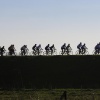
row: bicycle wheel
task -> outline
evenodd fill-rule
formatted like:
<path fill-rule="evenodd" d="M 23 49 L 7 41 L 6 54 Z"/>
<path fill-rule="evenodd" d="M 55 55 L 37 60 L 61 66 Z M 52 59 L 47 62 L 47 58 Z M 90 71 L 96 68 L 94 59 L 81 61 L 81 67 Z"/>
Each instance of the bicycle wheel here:
<path fill-rule="evenodd" d="M 45 50 L 43 53 L 43 55 L 49 56 L 50 55 L 52 54 L 49 52 L 47 53 Z"/>
<path fill-rule="evenodd" d="M 37 52 L 33 51 L 31 51 L 30 55 L 35 56 L 37 55 Z"/>
<path fill-rule="evenodd" d="M 25 56 L 29 56 L 29 52 L 27 51 L 26 50 Z"/>
<path fill-rule="evenodd" d="M 73 51 L 71 51 L 73 50 L 69 51 L 69 55 L 73 55 Z"/>
<path fill-rule="evenodd" d="M 41 51 L 40 50 L 39 55 L 43 55 L 43 51 Z"/>
<path fill-rule="evenodd" d="M 100 55 L 95 51 L 97 50 L 93 50 L 92 54 L 95 55 Z"/>
<path fill-rule="evenodd" d="M 15 52 L 14 56 L 17 56 L 17 52 Z"/>
<path fill-rule="evenodd" d="M 45 52 L 44 50 L 43 55 L 47 55 L 46 50 Z"/>
<path fill-rule="evenodd" d="M 53 55 L 57 55 L 57 51 L 54 51 Z"/>
<path fill-rule="evenodd" d="M 11 56 L 9 52 L 6 52 L 6 56 Z"/>
<path fill-rule="evenodd" d="M 82 55 L 89 55 L 89 52 L 87 51 Z"/>
<path fill-rule="evenodd" d="M 61 52 L 60 50 L 59 55 L 63 55 L 62 50 Z"/>
<path fill-rule="evenodd" d="M 79 51 L 78 49 L 75 53 L 75 55 L 80 55 L 79 52 Z"/>
<path fill-rule="evenodd" d="M 18 55 L 21 56 L 22 56 L 22 53 L 20 51 Z"/>

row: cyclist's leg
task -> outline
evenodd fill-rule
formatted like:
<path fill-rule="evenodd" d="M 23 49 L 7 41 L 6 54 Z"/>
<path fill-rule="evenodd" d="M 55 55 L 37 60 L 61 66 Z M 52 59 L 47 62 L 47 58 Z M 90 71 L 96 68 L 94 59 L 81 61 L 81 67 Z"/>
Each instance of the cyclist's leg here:
<path fill-rule="evenodd" d="M 95 49 L 95 50 L 94 54 L 98 54 L 98 49 Z"/>
<path fill-rule="evenodd" d="M 51 49 L 51 55 L 53 55 L 53 49 Z"/>
<path fill-rule="evenodd" d="M 46 55 L 48 55 L 48 50 L 46 48 Z"/>
<path fill-rule="evenodd" d="M 63 50 L 61 47 L 61 55 L 63 51 Z"/>
<path fill-rule="evenodd" d="M 97 49 L 97 54 L 99 54 L 99 49 Z"/>
<path fill-rule="evenodd" d="M 79 54 L 81 54 L 81 50 L 82 52 L 81 48 L 77 48 L 79 49 Z"/>
<path fill-rule="evenodd" d="M 98 54 L 100 53 L 100 49 L 99 47 Z"/>
<path fill-rule="evenodd" d="M 0 54 L 2 57 L 2 51 L 0 49 Z"/>
<path fill-rule="evenodd" d="M 39 49 L 37 49 L 37 52 L 39 56 Z"/>
<path fill-rule="evenodd" d="M 83 54 L 87 53 L 86 52 L 86 49 L 84 48 Z"/>

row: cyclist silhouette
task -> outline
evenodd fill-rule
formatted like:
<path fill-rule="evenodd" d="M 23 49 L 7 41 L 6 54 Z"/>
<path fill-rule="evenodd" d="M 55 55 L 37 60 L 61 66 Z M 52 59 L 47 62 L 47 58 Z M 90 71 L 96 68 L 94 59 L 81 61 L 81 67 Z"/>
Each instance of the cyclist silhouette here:
<path fill-rule="evenodd" d="M 28 54 L 28 50 L 27 45 L 23 45 L 21 48 L 21 55 L 26 55 L 27 52 Z"/>
<path fill-rule="evenodd" d="M 0 54 L 2 57 L 5 52 L 6 51 L 4 46 L 0 48 Z"/>
<path fill-rule="evenodd" d="M 66 47 L 67 52 L 66 50 L 67 54 L 69 54 L 69 53 L 72 49 L 69 43 Z"/>
<path fill-rule="evenodd" d="M 98 44 L 98 55 L 100 52 L 100 41 Z"/>
<path fill-rule="evenodd" d="M 41 46 L 41 44 L 39 44 L 36 48 L 38 55 L 42 52 L 40 51 L 43 50 Z"/>
<path fill-rule="evenodd" d="M 84 43 L 81 48 L 82 49 L 81 53 L 82 52 L 83 55 L 86 51 L 86 49 L 89 49 L 85 46 L 87 45 Z"/>
<path fill-rule="evenodd" d="M 54 43 L 51 47 L 50 45 L 51 55 L 52 55 L 55 50 L 55 48 Z"/>
<path fill-rule="evenodd" d="M 50 49 L 50 44 L 49 44 L 45 47 L 46 53 L 47 54 L 48 54 Z"/>
<path fill-rule="evenodd" d="M 16 50 L 13 43 L 9 48 L 8 46 L 9 54 L 12 55 L 14 54 L 15 56 L 15 52 Z"/>
<path fill-rule="evenodd" d="M 95 52 L 93 53 L 98 54 L 99 54 L 99 43 L 97 43 L 95 47 L 94 46 Z"/>
<path fill-rule="evenodd" d="M 37 44 L 35 44 L 32 48 L 33 52 L 37 53 L 36 52 L 37 48 Z"/>
<path fill-rule="evenodd" d="M 79 49 L 79 55 L 81 53 L 82 49 L 81 50 L 82 45 L 81 41 L 77 46 L 78 51 Z"/>
<path fill-rule="evenodd" d="M 66 43 L 65 43 L 61 46 L 62 54 L 64 54 L 66 50 Z"/>

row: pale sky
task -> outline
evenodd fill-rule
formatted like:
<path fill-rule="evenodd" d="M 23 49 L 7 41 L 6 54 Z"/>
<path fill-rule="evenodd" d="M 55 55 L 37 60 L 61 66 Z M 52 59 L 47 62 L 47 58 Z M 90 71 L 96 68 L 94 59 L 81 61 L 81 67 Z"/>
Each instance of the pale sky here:
<path fill-rule="evenodd" d="M 43 49 L 49 43 L 50 45 L 54 44 L 57 49 L 58 53 L 59 53 L 61 45 L 65 43 L 68 44 L 69 42 L 74 52 L 74 54 L 77 49 L 77 44 L 81 42 L 86 44 L 88 48 L 89 53 L 91 54 L 93 50 L 95 45 L 99 42 L 100 42 L 100 0 L 0 0 L 0 46 L 5 46 L 6 50 L 9 50 L 7 49 L 11 44 L 15 44 L 15 48 L 16 48 L 18 53 L 20 51 L 20 47 L 25 44 L 27 45 L 30 51 L 32 51 L 32 47 L 35 43 L 37 44 L 41 44 Z"/>

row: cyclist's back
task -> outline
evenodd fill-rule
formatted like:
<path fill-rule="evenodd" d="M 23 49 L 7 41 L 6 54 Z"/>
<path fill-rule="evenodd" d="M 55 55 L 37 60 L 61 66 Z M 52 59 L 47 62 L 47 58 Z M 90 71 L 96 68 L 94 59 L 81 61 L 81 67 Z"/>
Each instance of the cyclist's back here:
<path fill-rule="evenodd" d="M 66 47 L 66 43 L 64 43 L 61 47 L 61 49 L 65 49 Z"/>
<path fill-rule="evenodd" d="M 25 51 L 25 46 L 24 44 L 21 48 L 21 51 Z"/>
<path fill-rule="evenodd" d="M 50 45 L 48 44 L 45 48 L 46 51 L 50 49 Z"/>
<path fill-rule="evenodd" d="M 4 52 L 5 51 L 5 47 L 4 46 L 1 48 L 1 52 Z"/>
<path fill-rule="evenodd" d="M 85 44 L 80 47 L 83 49 L 87 49 L 86 45 Z"/>
<path fill-rule="evenodd" d="M 82 43 L 80 42 L 77 46 L 78 51 L 79 49 L 79 55 L 81 52 L 82 47 L 81 49 L 82 46 Z"/>
<path fill-rule="evenodd" d="M 32 48 L 33 51 L 36 51 L 37 48 L 37 44 L 35 44 Z"/>
<path fill-rule="evenodd" d="M 54 43 L 51 47 L 50 45 L 50 50 L 51 50 L 55 48 L 54 45 Z"/>
<path fill-rule="evenodd" d="M 67 50 L 71 50 L 72 49 L 69 43 L 66 48 Z"/>
<path fill-rule="evenodd" d="M 6 51 L 4 46 L 0 49 L 1 53 L 1 56 L 3 56 L 3 53 Z"/>
<path fill-rule="evenodd" d="M 10 55 L 15 54 L 15 49 L 14 45 L 12 45 L 8 48 Z"/>
<path fill-rule="evenodd" d="M 81 49 L 82 45 L 81 41 L 77 46 L 78 49 Z"/>
<path fill-rule="evenodd" d="M 99 41 L 98 48 L 98 53 L 100 53 L 100 43 Z"/>
<path fill-rule="evenodd" d="M 62 54 L 65 53 L 66 47 L 66 43 L 65 43 L 61 46 Z"/>
<path fill-rule="evenodd" d="M 41 44 L 39 44 L 36 48 L 38 51 L 42 49 L 41 46 Z"/>
<path fill-rule="evenodd" d="M 96 50 L 98 50 L 99 49 L 99 45 L 98 42 L 94 48 Z"/>
<path fill-rule="evenodd" d="M 83 55 L 85 53 L 87 48 L 85 43 L 84 43 L 81 48 L 82 50 Z"/>

